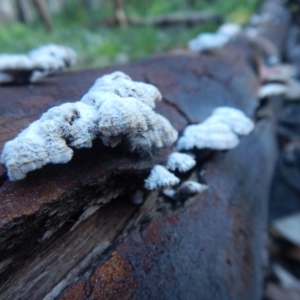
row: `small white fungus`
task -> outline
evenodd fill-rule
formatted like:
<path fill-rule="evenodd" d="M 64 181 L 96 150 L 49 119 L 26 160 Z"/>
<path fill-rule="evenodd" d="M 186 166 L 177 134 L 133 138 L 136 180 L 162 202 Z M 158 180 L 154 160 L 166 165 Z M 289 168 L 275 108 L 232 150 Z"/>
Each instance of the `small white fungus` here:
<path fill-rule="evenodd" d="M 241 32 L 242 29 L 240 25 L 236 23 L 223 23 L 218 29 L 218 34 L 224 35 L 229 37 L 233 37 L 237 35 Z"/>
<path fill-rule="evenodd" d="M 181 181 L 175 175 L 170 172 L 164 167 L 160 165 L 155 165 L 152 169 L 147 179 L 145 179 L 144 183 L 144 187 L 149 190 L 154 190 L 159 188 L 172 186 L 177 184 Z"/>
<path fill-rule="evenodd" d="M 148 106 L 153 109 L 155 106 L 155 101 L 160 101 L 162 98 L 161 94 L 157 88 L 153 85 L 141 82 L 132 81 L 130 77 L 123 73 L 118 71 L 111 74 L 103 76 L 103 78 L 98 79 L 91 88 L 89 92 L 101 92 L 112 93 L 124 98 L 132 97 L 142 102 Z"/>
<path fill-rule="evenodd" d="M 96 134 L 95 114 L 93 108 L 83 103 L 75 102 L 77 103 L 67 103 L 53 108 L 44 113 L 40 119 L 32 123 L 28 128 L 23 131 L 13 140 L 9 141 L 5 144 L 1 158 L 1 162 L 6 165 L 10 180 L 18 180 L 24 178 L 28 172 L 40 168 L 48 163 L 66 163 L 72 159 L 73 151 L 70 146 L 75 148 L 90 147 Z"/>
<path fill-rule="evenodd" d="M 137 134 L 132 133 L 128 134 L 125 139 L 131 152 L 135 151 L 140 152 L 148 152 L 155 148 L 160 148 L 164 146 L 170 147 L 178 138 L 178 132 L 174 129 L 169 121 L 164 117 L 158 114 L 153 117 L 154 124 L 152 128 L 142 133 L 135 133 Z"/>
<path fill-rule="evenodd" d="M 268 97 L 274 96 L 283 95 L 287 93 L 287 87 L 285 84 L 273 83 L 269 83 L 264 85 L 259 89 L 258 98 L 261 99 Z"/>
<path fill-rule="evenodd" d="M 31 59 L 37 60 L 41 58 L 46 58 L 51 57 L 57 60 L 60 60 L 64 62 L 65 67 L 69 67 L 75 64 L 76 63 L 77 55 L 75 51 L 71 48 L 55 44 L 47 44 L 49 45 L 44 45 L 32 50 L 28 53 L 28 57 L 33 58 Z"/>
<path fill-rule="evenodd" d="M 76 54 L 74 50 L 70 48 L 53 44 L 49 44 L 38 48 L 31 51 L 27 54 L 0 54 L 0 72 L 8 76 L 0 76 L 0 83 L 14 82 L 20 78 L 24 72 L 32 72 L 28 78 L 28 74 L 24 74 L 24 81 L 28 80 L 34 82 L 41 78 L 58 72 L 75 64 L 76 60 Z"/>
<path fill-rule="evenodd" d="M 186 172 L 193 168 L 196 164 L 196 162 L 194 158 L 190 155 L 184 153 L 174 152 L 168 156 L 166 167 L 170 170 L 173 171 L 177 170 L 180 172 Z"/>
<path fill-rule="evenodd" d="M 190 180 L 182 183 L 178 188 L 176 193 L 176 197 L 180 199 L 185 199 L 196 195 L 197 194 L 201 193 L 207 189 L 208 187 L 207 185 L 199 183 L 195 181 Z"/>
<path fill-rule="evenodd" d="M 163 189 L 162 194 L 163 192 L 163 195 L 172 199 L 174 199 L 176 194 L 176 190 L 172 188 L 168 187 L 168 188 Z"/>
<path fill-rule="evenodd" d="M 183 136 L 179 138 L 177 146 L 179 150 L 192 150 L 193 148 L 202 149 L 225 150 L 235 148 L 239 144 L 239 140 L 236 134 L 233 133 L 229 126 L 223 123 L 206 123 L 204 122 L 198 125 L 191 125 L 186 127 L 183 133 Z"/>
<path fill-rule="evenodd" d="M 200 52 L 208 50 L 211 50 L 223 47 L 229 40 L 237 35 L 241 32 L 241 28 L 240 25 L 233 23 L 226 23 L 222 25 L 221 25 L 217 31 L 218 32 L 212 33 L 202 33 L 200 34 L 195 38 L 188 42 L 188 48 L 192 51 L 196 52 Z"/>
<path fill-rule="evenodd" d="M 188 42 L 188 47 L 191 51 L 198 52 L 220 48 L 226 44 L 229 40 L 230 39 L 228 36 L 215 33 L 202 33 L 195 38 Z"/>
<path fill-rule="evenodd" d="M 201 123 L 196 125 L 190 125 L 185 128 L 183 135 L 179 138 L 177 146 L 179 150 L 192 150 L 193 148 L 202 149 L 207 148 L 217 150 L 225 150 L 235 148 L 239 143 L 239 139 L 237 135 L 247 135 L 253 130 L 254 126 L 253 122 L 242 112 L 236 109 L 228 107 L 221 107 L 214 110 L 212 115 Z"/>
<path fill-rule="evenodd" d="M 129 76 L 119 71 L 98 78 L 85 96 L 80 101 L 95 107 L 99 116 L 99 121 L 98 125 L 101 139 L 105 145 L 114 147 L 124 139 L 126 142 L 130 151 L 150 151 L 155 148 L 160 148 L 164 146 L 170 146 L 177 140 L 178 134 L 167 119 L 151 110 L 155 107 L 155 101 L 160 101 L 162 97 L 159 91 L 156 87 L 146 83 L 132 81 Z"/>
<path fill-rule="evenodd" d="M 37 60 L 33 60 L 26 55 L 24 54 L 0 54 L 0 69 L 2 72 L 6 72 L 11 71 L 20 70 L 24 71 L 37 69 L 38 70 L 43 70 L 44 68 L 43 63 Z"/>
<path fill-rule="evenodd" d="M 210 122 L 215 122 L 219 121 L 229 126 L 233 132 L 239 135 L 247 135 L 252 131 L 254 127 L 254 123 L 240 110 L 230 107 L 219 107 L 213 111 L 212 115 L 209 119 L 210 119 Z M 208 122 L 208 118 L 207 121 Z"/>

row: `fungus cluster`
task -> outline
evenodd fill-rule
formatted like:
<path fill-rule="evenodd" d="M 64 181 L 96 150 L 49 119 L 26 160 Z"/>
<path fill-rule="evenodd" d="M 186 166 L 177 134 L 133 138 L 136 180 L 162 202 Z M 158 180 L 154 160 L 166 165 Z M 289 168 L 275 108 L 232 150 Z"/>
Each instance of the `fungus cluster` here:
<path fill-rule="evenodd" d="M 0 83 L 10 83 L 15 82 L 19 83 L 34 82 L 41 78 L 58 72 L 68 68 L 76 63 L 76 54 L 74 50 L 68 47 L 52 44 L 42 46 L 31 51 L 26 54 L 0 54 Z"/>
<path fill-rule="evenodd" d="M 200 34 L 195 38 L 188 42 L 188 48 L 192 51 L 196 52 L 200 52 L 219 48 L 225 45 L 232 38 L 239 34 L 241 30 L 241 28 L 238 24 L 232 23 L 226 23 L 219 27 L 219 29 L 214 33 L 202 33 Z"/>
<path fill-rule="evenodd" d="M 145 181 L 144 187 L 149 190 L 152 190 L 161 188 L 165 188 L 176 185 L 180 182 L 180 179 L 174 175 L 171 171 L 177 171 L 181 173 L 186 172 L 192 169 L 196 165 L 196 161 L 191 155 L 177 152 L 174 152 L 169 155 L 167 159 L 166 166 L 158 165 L 154 166 L 151 171 L 148 177 Z"/>
<path fill-rule="evenodd" d="M 186 126 L 182 136 L 178 139 L 177 148 L 180 151 L 191 151 L 195 149 L 227 150 L 236 147 L 239 143 L 239 136 L 248 135 L 254 128 L 254 123 L 240 110 L 230 107 L 220 107 L 215 109 L 211 115 L 203 123 Z M 170 171 L 176 171 L 180 173 L 190 171 L 196 164 L 194 157 L 186 153 L 174 152 L 169 155 L 165 166 L 158 165 L 154 166 L 145 182 L 144 187 L 149 190 L 164 188 L 163 192 L 165 196 L 174 199 L 185 199 L 205 190 L 208 186 L 192 180 L 185 181 L 175 189 L 169 187 L 178 185 L 181 180 Z"/>
<path fill-rule="evenodd" d="M 177 139 L 178 133 L 164 117 L 154 112 L 155 101 L 161 100 L 161 95 L 157 88 L 149 84 L 132 81 L 130 77 L 121 72 L 115 72 L 98 79 L 89 91 L 80 101 L 72 103 L 66 103 L 50 109 L 23 131 L 14 139 L 5 144 L 1 158 L 1 162 L 7 166 L 9 180 L 18 180 L 24 178 L 28 172 L 40 168 L 49 163 L 66 163 L 71 160 L 73 153 L 72 148 L 88 148 L 92 146 L 92 141 L 98 137 L 102 139 L 104 145 L 114 147 L 122 141 L 127 145 L 130 151 L 142 150 L 147 151 L 164 146 L 171 146 Z"/>

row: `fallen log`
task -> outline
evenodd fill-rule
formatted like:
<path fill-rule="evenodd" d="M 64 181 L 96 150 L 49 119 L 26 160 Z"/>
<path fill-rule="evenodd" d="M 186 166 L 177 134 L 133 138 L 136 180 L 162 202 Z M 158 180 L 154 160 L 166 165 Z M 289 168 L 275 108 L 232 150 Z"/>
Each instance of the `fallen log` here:
<path fill-rule="evenodd" d="M 142 194 L 142 205 L 134 205 L 130 200 L 133 193 L 141 188 L 150 170 L 155 164 L 164 162 L 171 149 L 165 149 L 152 153 L 152 157 L 126 153 L 120 148 L 110 149 L 95 141 L 92 149 L 76 150 L 71 162 L 64 165 L 50 165 L 30 173 L 23 181 L 8 182 L 3 165 L 1 171 L 2 184 L 0 188 L 0 299 L 187 299 L 260 299 L 262 289 L 268 193 L 276 157 L 276 144 L 274 135 L 272 109 L 268 104 L 261 105 L 257 99 L 260 82 L 253 64 L 255 54 L 248 39 L 240 38 L 230 43 L 222 50 L 208 54 L 164 54 L 118 68 L 135 79 L 157 85 L 163 96 L 163 101 L 157 105 L 156 111 L 168 118 L 176 129 L 181 133 L 186 125 L 202 122 L 217 106 L 231 106 L 240 109 L 256 122 L 255 131 L 243 139 L 237 148 L 223 152 L 196 151 L 197 165 L 191 176 L 210 187 L 201 194 L 179 203 L 174 203 L 156 191 Z M 11 139 L 49 108 L 62 103 L 78 101 L 97 77 L 111 72 L 117 68 L 105 68 L 66 74 L 47 79 L 37 85 L 1 88 L 0 119 L 1 149 L 6 141 Z M 281 28 L 288 27 L 288 17 L 282 6 L 277 6 L 282 10 Z M 284 30 L 276 38 L 276 44 L 284 39 Z"/>

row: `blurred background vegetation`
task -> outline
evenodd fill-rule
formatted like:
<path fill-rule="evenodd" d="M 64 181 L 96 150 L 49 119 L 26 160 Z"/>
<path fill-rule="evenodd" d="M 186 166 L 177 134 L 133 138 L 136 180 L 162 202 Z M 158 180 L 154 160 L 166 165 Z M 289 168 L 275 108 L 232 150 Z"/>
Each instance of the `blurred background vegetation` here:
<path fill-rule="evenodd" d="M 52 30 L 47 29 L 41 19 L 33 13 L 31 17 L 26 16 L 20 5 L 28 2 L 30 10 L 35 7 L 31 4 L 31 9 L 29 0 L 10 0 L 1 0 L 3 7 L 0 2 L 0 36 L 1 52 L 12 53 L 23 53 L 42 44 L 51 43 L 56 43 L 69 46 L 75 49 L 81 57 L 77 68 L 98 67 L 123 63 L 145 57 L 155 53 L 161 52 L 180 47 L 185 47 L 188 41 L 203 31 L 214 31 L 219 24 L 215 21 L 206 22 L 191 26 L 186 25 L 156 26 L 147 25 L 143 26 L 136 26 L 104 25 L 104 21 L 114 16 L 114 6 L 112 0 L 97 0 L 97 5 L 89 3 L 85 0 L 66 0 L 56 1 L 56 9 L 51 10 L 48 6 L 50 1 L 42 0 L 47 7 L 51 18 Z M 127 17 L 136 17 L 141 19 L 149 17 L 161 16 L 172 13 L 189 13 L 193 12 L 217 14 L 221 20 L 243 24 L 248 20 L 260 4 L 261 0 L 170 0 L 166 1 L 156 0 L 149 1 L 135 0 L 124 0 L 124 12 Z M 15 5 L 17 12 L 12 11 Z"/>

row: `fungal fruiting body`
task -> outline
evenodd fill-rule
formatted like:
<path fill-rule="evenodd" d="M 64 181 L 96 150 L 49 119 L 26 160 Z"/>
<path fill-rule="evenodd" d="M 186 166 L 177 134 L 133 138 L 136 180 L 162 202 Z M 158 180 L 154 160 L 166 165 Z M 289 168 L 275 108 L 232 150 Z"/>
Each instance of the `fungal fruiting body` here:
<path fill-rule="evenodd" d="M 75 64 L 76 62 L 77 55 L 75 51 L 71 48 L 59 45 L 53 44 L 47 44 L 49 45 L 44 45 L 32 50 L 28 53 L 28 57 L 33 59 L 34 60 L 44 60 L 42 59 L 48 60 L 50 56 L 51 57 L 55 58 L 57 61 L 60 60 L 64 62 L 64 67 L 69 67 Z"/>
<path fill-rule="evenodd" d="M 195 38 L 188 42 L 188 48 L 192 51 L 196 52 L 200 52 L 219 48 L 223 46 L 232 38 L 239 34 L 241 30 L 241 28 L 238 24 L 232 23 L 225 23 L 214 33 L 202 33 L 200 34 Z"/>
<path fill-rule="evenodd" d="M 204 191 L 208 188 L 208 186 L 192 180 L 188 180 L 188 181 L 183 182 L 178 188 L 176 192 L 175 197 L 181 199 L 186 199 L 188 198 L 196 195 L 203 192 Z"/>
<path fill-rule="evenodd" d="M 68 47 L 52 44 L 45 45 L 31 51 L 27 54 L 0 54 L 0 83 L 5 83 L 23 80 L 23 82 L 34 82 L 43 77 L 53 74 L 70 67 L 76 63 L 76 54 L 74 50 Z"/>
<path fill-rule="evenodd" d="M 184 153 L 174 152 L 168 156 L 166 164 L 166 168 L 160 165 L 155 165 L 150 172 L 149 176 L 145 179 L 144 183 L 144 187 L 149 190 L 153 190 L 163 188 L 167 188 L 175 185 L 179 183 L 180 179 L 176 177 L 173 173 L 171 173 L 168 169 L 172 171 L 186 172 L 194 167 L 196 163 L 195 159 L 190 155 Z M 172 197 L 169 195 L 175 195 L 175 191 L 171 189 L 165 189 L 164 192 L 167 196 Z"/>
<path fill-rule="evenodd" d="M 287 91 L 287 86 L 284 84 L 274 83 L 271 83 L 261 86 L 258 93 L 258 98 L 261 99 L 272 96 L 284 95 Z"/>
<path fill-rule="evenodd" d="M 217 33 L 221 35 L 224 35 L 230 37 L 234 37 L 240 33 L 242 29 L 240 25 L 236 23 L 223 23 L 218 29 Z"/>
<path fill-rule="evenodd" d="M 196 162 L 194 158 L 190 155 L 183 153 L 178 152 L 174 152 L 168 156 L 166 167 L 168 167 L 166 168 L 172 171 L 178 170 L 180 172 L 186 172 L 193 168 L 196 164 Z"/>
<path fill-rule="evenodd" d="M 226 124 L 220 123 L 210 123 L 208 124 L 203 122 L 202 124 L 196 125 L 187 126 L 184 131 L 183 135 L 178 141 L 178 148 L 181 150 L 190 150 L 194 148 L 201 149 L 207 148 L 217 150 L 222 150 L 235 148 L 239 142 L 238 138 Z"/>
<path fill-rule="evenodd" d="M 221 107 L 214 110 L 211 116 L 199 124 L 187 126 L 178 141 L 177 146 L 179 150 L 205 149 L 206 148 L 216 150 L 225 150 L 235 148 L 239 143 L 238 135 L 247 135 L 253 130 L 254 126 L 253 122 L 242 112 L 234 108 L 228 107 Z"/>
<path fill-rule="evenodd" d="M 254 128 L 254 123 L 248 118 L 247 118 L 243 112 L 237 109 L 230 107 L 219 107 L 214 110 L 211 117 L 206 121 L 208 122 L 212 122 L 214 123 L 221 122 L 229 126 L 231 130 L 235 133 L 239 135 L 248 135 Z"/>
<path fill-rule="evenodd" d="M 174 174 L 170 172 L 164 167 L 160 165 L 155 165 L 152 169 L 147 179 L 145 179 L 144 183 L 144 187 L 149 190 L 153 190 L 158 189 L 164 187 L 169 187 L 177 184 L 181 181 Z"/>
<path fill-rule="evenodd" d="M 192 180 L 187 180 L 182 183 L 177 189 L 171 188 L 166 188 L 162 191 L 164 195 L 165 196 L 174 200 L 179 201 L 184 201 L 187 199 L 205 191 L 208 187 L 207 185 L 199 183 L 199 182 Z"/>
<path fill-rule="evenodd" d="M 188 47 L 191 51 L 198 52 L 219 48 L 226 44 L 229 40 L 229 37 L 228 37 L 224 35 L 220 35 L 213 33 L 202 33 L 194 39 L 193 39 L 188 43 Z"/>
<path fill-rule="evenodd" d="M 129 76 L 121 72 L 115 72 L 98 79 L 86 95 L 79 102 L 67 103 L 50 109 L 17 136 L 14 140 L 9 141 L 5 144 L 1 158 L 1 162 L 7 166 L 9 180 L 18 180 L 24 178 L 28 172 L 40 168 L 49 163 L 66 163 L 71 160 L 73 153 L 72 148 L 88 148 L 92 146 L 92 141 L 98 137 L 102 139 L 104 145 L 113 147 L 120 143 L 124 140 L 130 151 L 140 150 L 147 151 L 165 146 L 171 146 L 177 139 L 178 133 L 171 125 L 169 121 L 152 110 L 155 101 L 160 100 L 161 96 L 157 88 L 151 85 L 138 82 L 136 86 Z M 127 88 L 123 89 L 119 84 L 120 79 Z M 110 87 L 105 89 L 106 84 Z M 143 85 L 146 86 L 143 92 Z"/>
<path fill-rule="evenodd" d="M 96 108 L 98 116 L 98 126 L 100 137 L 105 145 L 114 146 L 124 140 L 130 151 L 150 151 L 154 148 L 160 148 L 164 146 L 170 146 L 177 140 L 178 134 L 167 119 L 153 111 L 156 101 L 160 101 L 162 97 L 159 91 L 155 86 L 145 83 L 132 81 L 129 76 L 121 72 L 115 72 L 97 79 L 95 83 L 81 101 Z"/>

